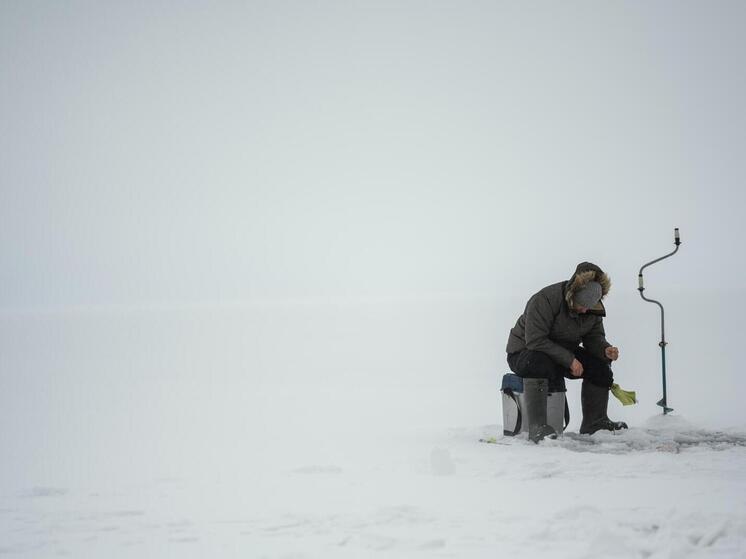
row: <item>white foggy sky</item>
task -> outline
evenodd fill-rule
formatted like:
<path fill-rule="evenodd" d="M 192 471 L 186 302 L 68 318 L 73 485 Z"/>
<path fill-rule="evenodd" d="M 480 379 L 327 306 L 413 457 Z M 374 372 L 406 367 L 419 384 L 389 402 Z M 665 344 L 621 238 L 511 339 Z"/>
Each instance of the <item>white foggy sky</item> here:
<path fill-rule="evenodd" d="M 498 294 L 508 289 L 526 295 L 545 284 L 566 278 L 579 260 L 595 260 L 633 294 L 639 265 L 672 249 L 672 227 L 682 229 L 682 254 L 653 273 L 671 288 L 698 289 L 711 283 L 713 269 L 728 268 L 716 289 L 742 289 L 746 275 L 742 256 L 746 129 L 746 73 L 744 69 L 746 8 L 740 2 L 257 2 L 212 4 L 193 2 L 2 2 L 0 12 L 0 308 L 199 302 L 318 296 L 414 296 L 431 293 Z"/>

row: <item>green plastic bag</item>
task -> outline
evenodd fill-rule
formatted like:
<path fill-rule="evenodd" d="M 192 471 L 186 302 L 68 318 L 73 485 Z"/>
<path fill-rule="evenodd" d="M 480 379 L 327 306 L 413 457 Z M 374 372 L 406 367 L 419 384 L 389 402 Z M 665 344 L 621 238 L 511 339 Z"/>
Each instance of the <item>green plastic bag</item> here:
<path fill-rule="evenodd" d="M 617 384 L 612 384 L 611 389 L 611 393 L 625 406 L 629 405 L 633 405 L 637 403 L 636 395 L 636 391 L 630 391 L 624 390 Z"/>

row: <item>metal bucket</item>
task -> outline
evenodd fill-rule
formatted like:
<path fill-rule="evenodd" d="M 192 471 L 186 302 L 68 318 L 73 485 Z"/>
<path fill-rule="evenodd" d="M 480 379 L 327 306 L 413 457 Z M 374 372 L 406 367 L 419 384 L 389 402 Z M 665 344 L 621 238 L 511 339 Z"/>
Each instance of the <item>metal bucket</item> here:
<path fill-rule="evenodd" d="M 502 394 L 503 432 L 505 436 L 514 436 L 524 432 L 528 432 L 528 419 L 525 415 L 526 406 L 523 400 L 523 379 L 519 376 L 509 372 L 503 376 L 501 390 Z M 569 412 L 564 391 L 548 392 L 547 399 L 547 422 L 559 435 L 563 432 L 569 422 Z"/>

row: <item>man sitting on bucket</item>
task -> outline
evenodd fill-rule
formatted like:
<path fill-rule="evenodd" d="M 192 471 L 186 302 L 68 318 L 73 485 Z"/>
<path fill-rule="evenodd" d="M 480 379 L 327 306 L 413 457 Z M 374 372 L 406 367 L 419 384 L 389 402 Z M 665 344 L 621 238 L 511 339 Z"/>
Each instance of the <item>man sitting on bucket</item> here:
<path fill-rule="evenodd" d="M 613 379 L 610 362 L 618 359 L 619 350 L 606 340 L 602 319 L 606 315 L 602 300 L 610 290 L 610 278 L 595 264 L 584 262 L 579 264 L 570 280 L 549 285 L 530 298 L 523 313 L 510 332 L 507 348 L 507 360 L 511 370 L 525 379 L 537 379 L 524 382 L 524 397 L 528 399 L 530 409 L 540 411 L 529 418 L 529 438 L 536 443 L 547 436 L 556 437 L 556 431 L 546 423 L 547 391 L 564 391 L 564 378 L 582 378 L 581 400 L 583 417 L 580 429 L 580 434 L 592 434 L 600 430 L 614 431 L 627 428 L 626 423 L 611 421 L 607 415 L 607 406 Z"/>

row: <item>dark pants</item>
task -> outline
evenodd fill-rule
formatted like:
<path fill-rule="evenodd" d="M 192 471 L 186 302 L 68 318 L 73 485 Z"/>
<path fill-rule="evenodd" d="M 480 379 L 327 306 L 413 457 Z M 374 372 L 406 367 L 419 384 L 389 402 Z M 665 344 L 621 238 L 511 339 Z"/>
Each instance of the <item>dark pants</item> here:
<path fill-rule="evenodd" d="M 549 380 L 549 391 L 565 391 L 565 385 L 564 378 L 572 379 L 581 378 L 595 385 L 609 388 L 613 383 L 613 376 L 609 362 L 593 355 L 582 347 L 577 347 L 574 351 L 574 355 L 583 366 L 584 371 L 582 377 L 574 377 L 570 370 L 557 363 L 546 354 L 538 351 L 524 350 L 508 354 L 507 360 L 511 370 L 519 376 L 526 378 L 545 378 Z"/>

